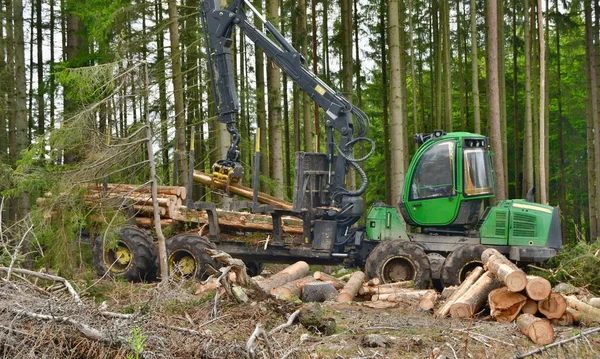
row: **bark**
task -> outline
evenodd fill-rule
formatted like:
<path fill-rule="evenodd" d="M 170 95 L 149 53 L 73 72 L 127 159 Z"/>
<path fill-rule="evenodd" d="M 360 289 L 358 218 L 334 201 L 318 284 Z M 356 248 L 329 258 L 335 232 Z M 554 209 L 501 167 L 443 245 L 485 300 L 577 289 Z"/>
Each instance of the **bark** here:
<path fill-rule="evenodd" d="M 527 276 L 527 284 L 525 289 L 528 297 L 533 300 L 538 301 L 545 299 L 550 295 L 552 288 L 550 282 L 546 279 L 541 277 L 535 276 Z"/>
<path fill-rule="evenodd" d="M 593 307 L 595 308 L 599 308 L 600 310 L 600 298 L 591 298 L 588 300 L 588 304 Z"/>
<path fill-rule="evenodd" d="M 419 133 L 419 127 L 417 113 L 417 84 L 416 80 L 415 71 L 414 36 L 410 36 L 410 42 L 409 46 L 411 67 L 410 72 L 411 82 L 412 104 L 413 131 L 414 134 Z M 413 4 L 412 0 L 408 0 L 408 5 L 409 30 L 409 34 L 414 34 L 413 25 Z M 386 182 L 389 180 L 386 178 Z M 385 83 L 384 88 L 385 90 Z"/>
<path fill-rule="evenodd" d="M 527 282 L 527 277 L 525 273 L 496 250 L 491 248 L 485 250 L 482 255 L 483 263 L 488 269 L 493 274 L 513 292 L 518 292 L 526 288 Z"/>
<path fill-rule="evenodd" d="M 45 130 L 45 107 L 44 96 L 45 92 L 43 51 L 42 14 L 42 0 L 35 0 L 36 8 L 36 23 L 37 49 L 37 103 L 38 107 L 37 124 L 37 135 L 39 136 L 43 134 Z"/>
<path fill-rule="evenodd" d="M 304 286 L 301 299 L 304 302 L 322 302 L 330 300 L 335 300 L 338 294 L 336 289 L 331 282 L 312 282 L 314 283 L 309 283 Z"/>
<path fill-rule="evenodd" d="M 524 138 L 523 151 L 524 155 L 523 172 L 523 195 L 531 188 L 534 187 L 534 175 L 533 152 L 533 129 L 532 106 L 531 73 L 531 35 L 529 17 L 529 0 L 524 0 L 524 39 L 525 81 L 525 101 Z"/>
<path fill-rule="evenodd" d="M 463 29 L 461 9 L 460 5 L 462 1 L 458 0 L 456 2 L 456 13 L 457 25 L 456 38 L 458 54 L 458 62 L 457 66 L 458 78 L 458 86 L 459 108 L 459 127 L 461 131 L 466 131 L 465 104 L 465 83 L 463 65 Z"/>
<path fill-rule="evenodd" d="M 281 286 L 275 288 L 270 291 L 270 294 L 281 300 L 290 300 L 295 297 L 300 298 L 302 294 L 303 288 L 306 284 L 316 282 L 315 278 L 311 276 L 307 276 L 287 283 Z"/>
<path fill-rule="evenodd" d="M 400 56 L 402 55 L 399 43 L 400 37 L 400 26 L 398 18 L 398 0 L 388 0 L 389 32 L 390 70 L 391 75 L 390 84 L 390 114 L 391 126 L 390 130 L 391 152 L 391 182 L 393 185 L 391 189 L 392 193 L 391 203 L 399 203 L 402 197 L 402 193 L 404 185 L 405 168 L 404 163 L 406 157 L 404 140 L 406 136 L 406 120 L 403 115 L 402 107 L 403 89 L 402 85 L 404 81 L 401 77 L 401 67 Z"/>
<path fill-rule="evenodd" d="M 167 121 L 168 121 L 166 85 L 166 81 L 158 81 L 159 99 L 160 129 L 160 140 L 162 169 L 162 176 L 166 184 L 170 182 L 169 147 Z M 161 78 L 166 78 L 165 65 L 164 61 L 165 57 L 164 48 L 164 33 L 158 30 L 157 35 L 156 63 L 157 69 L 157 76 Z M 163 17 L 161 4 L 157 3 L 155 9 L 155 15 L 159 23 L 162 23 Z"/>
<path fill-rule="evenodd" d="M 317 44 L 317 14 L 316 5 L 318 0 L 311 0 L 312 32 L 312 62 L 313 66 L 312 69 L 314 74 L 318 74 L 318 67 Z M 314 121 L 315 149 L 317 152 L 321 152 L 320 137 L 320 113 L 318 104 L 314 102 Z M 285 103 L 287 104 L 287 100 Z"/>
<path fill-rule="evenodd" d="M 258 134 L 260 153 L 260 172 L 265 175 L 269 173 L 269 154 L 268 131 L 266 114 L 265 93 L 265 81 L 264 58 L 264 52 L 257 46 L 255 46 L 255 64 L 256 92 L 256 118 L 259 135 Z M 262 13 L 263 5 L 263 0 L 255 0 L 254 5 L 258 11 Z M 260 190 L 264 192 L 268 191 L 267 183 L 261 181 Z M 255 26 L 260 26 L 261 23 L 259 18 L 255 16 Z"/>
<path fill-rule="evenodd" d="M 493 317 L 499 322 L 510 323 L 518 316 L 522 308 L 527 303 L 527 297 L 521 294 L 509 291 L 507 287 L 501 287 L 490 292 L 488 296 L 488 301 L 490 308 L 492 318 Z"/>
<path fill-rule="evenodd" d="M 490 131 L 489 135 L 491 139 L 491 148 L 494 153 L 494 159 L 493 163 L 494 169 L 495 187 L 497 200 L 501 200 L 506 199 L 504 165 L 504 155 L 502 140 L 502 134 L 500 110 L 499 77 L 496 70 L 498 67 L 498 35 L 497 12 L 497 1 L 487 1 L 487 18 L 488 22 L 487 35 L 488 52 L 487 50 L 488 90 L 489 101 L 488 108 L 488 119 Z"/>
<path fill-rule="evenodd" d="M 459 298 L 450 306 L 450 313 L 453 318 L 471 318 L 476 314 L 485 303 L 490 292 L 501 285 L 494 277 L 491 272 L 486 272 Z"/>
<path fill-rule="evenodd" d="M 439 308 L 435 313 L 435 318 L 442 318 L 448 315 L 451 307 L 454 302 L 464 295 L 483 274 L 485 270 L 481 267 L 476 267 L 465 279 L 457 289 L 451 294 L 442 307 Z"/>
<path fill-rule="evenodd" d="M 299 261 L 294 264 L 287 267 L 270 277 L 257 283 L 265 292 L 269 292 L 273 289 L 281 286 L 287 283 L 305 276 L 309 272 L 309 267 L 307 263 L 303 261 Z"/>
<path fill-rule="evenodd" d="M 600 146 L 596 145 L 600 142 L 600 128 L 598 110 L 598 89 L 596 69 L 596 61 L 595 48 L 592 33 L 591 6 L 589 0 L 584 7 L 585 15 L 586 31 L 587 55 L 590 86 L 588 95 L 590 99 L 591 108 L 590 115 L 594 146 L 593 147 L 593 162 L 594 164 L 593 171 L 595 179 L 600 178 Z M 598 190 L 600 183 L 588 182 L 591 186 L 587 189 L 590 193 L 590 202 L 594 202 L 589 215 L 595 217 L 592 223 L 595 222 L 596 226 L 591 229 L 590 237 L 591 241 L 595 241 L 599 234 L 598 228 L 599 222 L 597 211 L 599 207 L 600 196 L 598 196 Z"/>
<path fill-rule="evenodd" d="M 473 115 L 474 129 L 475 133 L 481 133 L 481 120 L 479 98 L 479 73 L 478 62 L 477 29 L 476 24 L 477 26 L 476 0 L 470 0 L 470 10 L 471 50 L 472 81 L 473 103 Z"/>
<path fill-rule="evenodd" d="M 540 135 L 539 159 L 540 167 L 540 202 L 543 204 L 548 204 L 548 199 L 547 178 L 546 153 L 546 118 L 545 114 L 546 108 L 546 73 L 546 62 L 545 57 L 546 50 L 544 32 L 544 28 L 542 20 L 542 0 L 538 0 L 537 14 L 539 37 L 540 56 L 539 60 L 540 66 L 539 115 Z"/>
<path fill-rule="evenodd" d="M 518 62 L 517 25 L 516 16 L 517 0 L 513 0 L 512 23 L 512 35 L 513 39 L 512 43 L 513 47 L 513 70 L 513 86 L 512 90 L 513 112 L 513 153 L 514 161 L 513 168 L 514 194 L 512 198 L 518 198 L 522 197 L 521 179 L 522 171 L 520 160 L 520 133 L 521 127 L 519 109 L 518 103 L 520 98 L 518 91 L 518 75 L 519 71 Z"/>
<path fill-rule="evenodd" d="M 551 295 L 547 298 L 538 302 L 538 311 L 549 319 L 560 318 L 563 314 L 565 310 L 567 305 L 565 299 L 563 295 L 559 293 L 551 293 Z"/>
<path fill-rule="evenodd" d="M 267 62 L 267 79 L 268 101 L 269 137 L 269 143 L 270 175 L 271 179 L 275 181 L 276 185 L 272 193 L 277 198 L 283 199 L 283 190 L 282 186 L 284 178 L 283 161 L 283 147 L 281 121 L 281 103 L 280 74 L 279 70 L 273 61 L 269 59 Z M 279 22 L 279 5 L 277 0 L 267 0 L 267 17 L 271 23 L 276 24 Z"/>
<path fill-rule="evenodd" d="M 428 289 L 400 289 L 393 293 L 380 294 L 376 294 L 371 297 L 371 301 L 379 301 L 402 302 L 411 302 L 417 300 L 421 301 L 425 296 L 430 295 L 434 295 L 435 291 Z M 430 294 L 433 292 L 434 294 Z"/>
<path fill-rule="evenodd" d="M 504 182 L 505 186 L 504 190 L 505 194 L 508 193 L 508 153 L 506 104 L 505 61 L 505 51 L 504 46 L 505 42 L 504 19 L 504 5 L 502 0 L 497 0 L 497 16 L 498 34 L 497 38 L 498 42 L 498 67 L 500 116 L 500 123 L 502 138 L 501 136 L 503 154 Z"/>
<path fill-rule="evenodd" d="M 310 152 L 314 151 L 312 124 L 312 120 L 310 115 L 311 103 L 309 96 L 303 90 L 302 95 L 303 122 L 304 131 L 304 146 L 306 151 Z M 302 54 L 307 54 L 308 50 L 307 25 L 307 5 L 306 0 L 298 0 L 298 13 L 297 22 L 298 28 L 299 52 Z M 316 54 L 312 55 L 316 57 Z"/>
<path fill-rule="evenodd" d="M 572 319 L 573 323 L 580 323 L 588 325 L 593 325 L 596 323 L 600 323 L 600 317 L 592 314 L 583 312 L 573 308 L 568 307 L 566 310 L 565 314 L 568 313 Z"/>
<path fill-rule="evenodd" d="M 453 131 L 452 84 L 451 61 L 450 30 L 450 6 L 449 1 L 442 0 L 440 8 L 443 40 L 442 38 L 443 48 L 443 63 L 444 85 L 444 129 L 448 132 Z"/>
<path fill-rule="evenodd" d="M 535 344 L 546 345 L 552 343 L 554 340 L 554 332 L 552 327 L 548 321 L 540 318 L 537 318 L 530 314 L 524 314 L 519 316 L 517 320 L 517 325 L 521 332 L 530 338 Z"/>
<path fill-rule="evenodd" d="M 556 53 L 557 63 L 556 67 L 557 75 L 556 81 L 557 91 L 557 107 L 558 112 L 557 117 L 557 129 L 559 160 L 558 158 L 559 168 L 558 183 L 559 191 L 558 199 L 560 208 L 565 214 L 567 210 L 566 187 L 566 182 L 565 167 L 566 165 L 564 147 L 563 120 L 562 100 L 561 67 L 560 34 L 560 26 L 556 26 L 555 30 L 556 34 Z M 567 227 L 565 223 L 561 223 L 562 242 L 565 246 L 568 242 L 568 238 L 566 229 Z M 558 1 L 555 2 L 555 12 L 560 16 L 561 14 L 558 5 Z"/>
<path fill-rule="evenodd" d="M 578 311 L 589 315 L 597 319 L 598 322 L 600 322 L 600 309 L 579 300 L 573 296 L 566 296 L 566 302 L 569 307 Z"/>
<path fill-rule="evenodd" d="M 203 184 L 206 186 L 212 186 L 218 189 L 225 189 L 227 184 L 217 181 L 212 181 L 212 176 L 195 170 L 193 176 L 195 182 Z M 292 204 L 281 200 L 264 193 L 259 193 L 258 200 L 261 203 L 270 204 L 286 210 L 291 210 Z M 249 199 L 253 197 L 253 189 L 244 186 L 238 183 L 234 184 L 229 184 L 228 188 L 230 192 L 244 197 Z"/>
<path fill-rule="evenodd" d="M 176 0 L 168 0 L 169 18 L 169 33 L 170 39 L 172 75 L 174 103 L 175 131 L 175 148 L 174 157 L 177 168 L 177 181 L 176 185 L 187 187 L 188 177 L 188 171 L 186 149 L 186 128 L 184 108 L 182 67 L 181 62 L 181 53 L 179 39 L 179 24 L 177 3 Z"/>
<path fill-rule="evenodd" d="M 353 273 L 349 280 L 344 286 L 338 295 L 336 299 L 337 302 L 351 302 L 357 294 L 363 283 L 365 279 L 365 275 L 362 271 L 358 271 Z"/>
<path fill-rule="evenodd" d="M 317 271 L 313 273 L 313 277 L 317 280 L 325 282 L 329 282 L 333 284 L 333 286 L 337 289 L 341 289 L 344 287 L 345 283 L 337 278 L 322 272 L 318 271 Z"/>
<path fill-rule="evenodd" d="M 382 95 L 382 115 L 383 137 L 384 142 L 383 146 L 384 160 L 385 164 L 384 168 L 385 178 L 385 201 L 388 205 L 392 203 L 391 166 L 387 164 L 391 163 L 390 135 L 388 105 L 389 104 L 388 97 L 388 62 L 387 64 L 388 55 L 386 48 L 387 41 L 386 38 L 386 0 L 380 0 L 379 19 L 378 29 L 379 31 L 379 48 L 381 61 L 382 81 L 382 87 L 381 91 Z"/>

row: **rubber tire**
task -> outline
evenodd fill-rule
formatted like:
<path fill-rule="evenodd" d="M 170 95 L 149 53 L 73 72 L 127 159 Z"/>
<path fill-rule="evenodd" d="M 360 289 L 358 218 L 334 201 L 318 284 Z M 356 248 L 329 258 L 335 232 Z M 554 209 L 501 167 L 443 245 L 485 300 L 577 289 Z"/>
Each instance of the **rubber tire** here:
<path fill-rule="evenodd" d="M 443 286 L 446 287 L 460 285 L 465 278 L 470 270 L 477 266 L 483 266 L 481 255 L 487 247 L 480 244 L 466 244 L 457 248 L 447 256 L 441 271 L 441 281 Z"/>
<path fill-rule="evenodd" d="M 218 262 L 205 252 L 206 248 L 216 249 L 216 246 L 205 237 L 189 233 L 182 233 L 171 238 L 166 241 L 167 257 L 167 261 L 169 268 L 169 272 L 172 277 L 178 279 L 177 273 L 174 272 L 172 266 L 173 266 L 172 261 L 177 259 L 173 255 L 187 255 L 193 257 L 195 264 L 194 277 L 201 280 L 205 279 L 213 272 L 212 268 L 218 270 L 221 266 Z"/>
<path fill-rule="evenodd" d="M 249 262 L 244 264 L 246 264 L 246 270 L 247 274 L 251 277 L 257 276 L 261 274 L 265 267 L 265 264 L 262 262 Z"/>
<path fill-rule="evenodd" d="M 365 269 L 365 273 L 368 279 L 377 277 L 384 283 L 388 283 L 392 281 L 386 279 L 383 273 L 387 262 L 395 258 L 400 258 L 409 262 L 413 268 L 414 272 L 413 278 L 406 278 L 406 280 L 413 280 L 416 288 L 424 289 L 430 287 L 431 275 L 431 270 L 429 260 L 424 250 L 419 246 L 411 242 L 399 240 L 390 240 L 381 243 L 375 247 L 366 260 Z"/>
<path fill-rule="evenodd" d="M 118 231 L 118 244 L 126 246 L 132 255 L 132 258 L 127 267 L 122 270 L 117 270 L 112 261 L 106 257 L 107 251 L 104 250 L 103 237 L 96 237 L 92 251 L 96 272 L 100 276 L 107 274 L 113 278 L 122 278 L 129 281 L 150 281 L 155 279 L 156 271 L 155 261 L 156 257 L 156 247 L 153 241 L 153 237 L 147 232 L 135 226 L 125 226 Z"/>

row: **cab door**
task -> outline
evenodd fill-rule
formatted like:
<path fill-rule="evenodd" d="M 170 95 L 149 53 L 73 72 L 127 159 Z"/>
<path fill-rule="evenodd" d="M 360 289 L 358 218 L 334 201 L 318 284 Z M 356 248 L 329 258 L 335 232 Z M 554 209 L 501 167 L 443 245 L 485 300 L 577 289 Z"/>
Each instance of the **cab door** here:
<path fill-rule="evenodd" d="M 410 185 L 404 195 L 404 203 L 406 212 L 414 224 L 421 226 L 440 226 L 452 223 L 456 217 L 458 208 L 455 171 L 456 163 L 456 147 L 454 139 L 436 143 L 422 152 L 417 162 L 411 170 L 412 175 L 409 179 Z"/>

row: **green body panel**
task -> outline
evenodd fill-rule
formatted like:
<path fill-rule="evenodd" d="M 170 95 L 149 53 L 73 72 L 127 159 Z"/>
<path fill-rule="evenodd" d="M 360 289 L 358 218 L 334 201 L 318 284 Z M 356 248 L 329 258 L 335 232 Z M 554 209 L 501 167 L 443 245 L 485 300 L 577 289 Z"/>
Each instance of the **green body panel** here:
<path fill-rule="evenodd" d="M 483 223 L 480 228 L 481 244 L 520 246 L 535 246 L 544 247 L 548 246 L 548 239 L 550 235 L 553 214 L 557 209 L 553 207 L 525 201 L 526 200 L 507 200 L 503 201 L 499 201 L 497 205 L 488 209 Z"/>
<path fill-rule="evenodd" d="M 419 148 L 410 164 L 405 180 L 402 204 L 405 208 L 404 217 L 409 224 L 421 227 L 438 227 L 452 225 L 458 219 L 462 203 L 493 197 L 493 184 L 490 154 L 487 147 L 487 138 L 482 135 L 464 132 L 454 132 L 427 139 Z M 464 162 L 470 152 L 478 159 L 485 158 L 486 167 L 470 166 Z M 476 192 L 467 193 L 469 183 L 473 192 L 473 183 L 485 178 L 486 189 Z M 468 141 L 482 143 L 478 146 L 467 145 Z M 471 182 L 464 179 L 470 173 Z"/>
<path fill-rule="evenodd" d="M 372 205 L 367 216 L 366 227 L 367 238 L 371 240 L 378 240 L 382 241 L 396 239 L 409 240 L 408 234 L 404 225 L 399 216 L 397 210 L 393 207 L 379 203 Z"/>

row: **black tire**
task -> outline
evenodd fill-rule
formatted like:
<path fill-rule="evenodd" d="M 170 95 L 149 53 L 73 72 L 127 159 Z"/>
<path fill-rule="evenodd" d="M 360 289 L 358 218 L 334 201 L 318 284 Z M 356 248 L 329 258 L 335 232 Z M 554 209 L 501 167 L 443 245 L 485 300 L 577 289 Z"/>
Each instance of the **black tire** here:
<path fill-rule="evenodd" d="M 215 249 L 217 247 L 206 238 L 195 234 L 183 233 L 168 239 L 166 244 L 167 250 L 167 261 L 170 275 L 176 279 L 192 278 L 205 279 L 221 266 L 204 250 L 207 248 Z"/>
<path fill-rule="evenodd" d="M 106 246 L 102 237 L 96 237 L 94 241 L 92 252 L 95 264 L 95 268 L 98 275 L 103 276 L 107 274 L 111 277 L 116 278 L 121 278 L 131 281 L 149 281 L 154 279 L 156 274 L 155 260 L 156 256 L 156 248 L 153 242 L 152 236 L 145 231 L 133 226 L 126 226 L 119 230 L 116 247 L 112 247 Z"/>
<path fill-rule="evenodd" d="M 244 264 L 246 264 L 246 270 L 247 274 L 251 277 L 257 276 L 261 274 L 265 267 L 265 264 L 261 262 L 249 262 Z"/>
<path fill-rule="evenodd" d="M 417 245 L 408 241 L 394 240 L 390 240 L 377 245 L 367 258 L 365 266 L 365 275 L 370 279 L 377 277 L 384 283 L 388 283 L 409 280 L 413 280 L 416 288 L 424 289 L 429 287 L 431 278 L 431 270 L 429 261 L 423 249 Z"/>
<path fill-rule="evenodd" d="M 445 287 L 456 285 L 460 285 L 462 282 L 473 269 L 479 266 L 483 266 L 481 255 L 486 248 L 485 246 L 478 244 L 466 244 L 457 248 L 447 256 L 442 268 L 441 277 L 442 285 Z"/>

